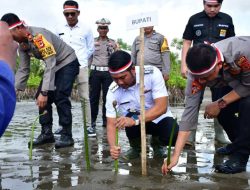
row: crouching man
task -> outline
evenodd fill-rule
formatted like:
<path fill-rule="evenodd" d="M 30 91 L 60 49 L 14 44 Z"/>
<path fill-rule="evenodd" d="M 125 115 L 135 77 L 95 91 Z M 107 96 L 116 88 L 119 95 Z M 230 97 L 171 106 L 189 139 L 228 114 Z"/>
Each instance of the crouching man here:
<path fill-rule="evenodd" d="M 130 159 L 139 158 L 141 150 L 140 118 L 140 93 L 139 68 L 138 66 L 134 66 L 131 60 L 131 56 L 127 53 L 123 51 L 117 51 L 112 54 L 108 63 L 109 71 L 114 81 L 109 88 L 106 101 L 107 131 L 108 140 L 110 147 L 110 153 L 113 159 L 118 159 L 121 152 L 120 146 L 115 146 L 115 134 L 116 128 L 125 129 L 130 145 L 130 149 L 125 153 L 124 157 Z M 151 144 L 154 151 L 154 157 L 165 157 L 165 147 L 168 145 L 174 120 L 168 105 L 168 95 L 164 80 L 160 71 L 160 70 L 153 66 L 144 66 L 144 80 L 145 110 L 146 133 L 152 135 L 152 139 Z M 119 118 L 116 120 L 116 113 L 112 102 L 117 102 L 117 109 L 119 113 Z M 174 133 L 173 144 L 175 144 L 178 130 L 178 126 L 177 126 Z"/>
<path fill-rule="evenodd" d="M 187 53 L 186 61 L 191 77 L 187 84 L 189 90 L 186 101 L 186 105 L 180 124 L 180 130 L 173 155 L 170 164 L 164 163 L 162 167 L 162 172 L 165 174 L 173 167 L 177 164 L 180 154 L 191 131 L 197 122 L 199 112 L 200 98 L 202 90 L 206 86 L 218 88 L 228 85 L 232 88 L 229 91 L 222 94 L 221 98 L 207 105 L 205 108 L 204 118 L 218 118 L 218 120 L 223 127 L 232 143 L 223 148 L 220 152 L 229 155 L 229 159 L 225 163 L 219 164 L 215 166 L 215 171 L 222 173 L 238 173 L 246 170 L 246 166 L 249 158 L 250 148 L 250 118 L 249 118 L 250 102 L 250 36 L 246 37 L 233 37 L 223 40 L 212 45 L 200 44 L 193 46 Z"/>

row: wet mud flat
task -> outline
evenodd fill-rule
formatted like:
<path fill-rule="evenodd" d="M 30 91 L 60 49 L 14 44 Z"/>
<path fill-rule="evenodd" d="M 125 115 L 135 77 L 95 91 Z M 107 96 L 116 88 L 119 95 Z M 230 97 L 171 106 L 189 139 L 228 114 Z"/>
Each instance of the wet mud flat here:
<path fill-rule="evenodd" d="M 172 175 L 162 176 L 160 170 L 162 163 L 162 159 L 157 159 L 153 158 L 153 152 L 148 139 L 148 152 L 147 167 L 148 175 L 144 177 L 141 174 L 141 164 L 139 158 L 128 163 L 120 159 L 118 175 L 114 171 L 114 161 L 109 157 L 109 152 L 106 133 L 106 129 L 101 126 L 101 116 L 97 128 L 97 137 L 89 139 L 90 158 L 91 162 L 91 168 L 89 172 L 86 169 L 82 120 L 81 106 L 79 102 L 72 102 L 73 122 L 73 137 L 75 141 L 74 147 L 55 150 L 53 144 L 45 145 L 33 150 L 33 161 L 29 160 L 28 142 L 30 137 L 31 126 L 37 116 L 38 112 L 34 102 L 17 102 L 15 114 L 12 121 L 5 134 L 0 140 L 0 189 L 16 189 L 20 190 L 39 189 L 75 189 L 98 190 L 120 189 L 123 190 L 159 190 L 172 189 L 176 190 L 185 189 L 211 189 L 225 190 L 250 189 L 250 162 L 248 162 L 247 171 L 239 174 L 228 175 L 215 173 L 213 166 L 228 158 L 226 157 L 215 155 L 215 149 L 223 145 L 217 144 L 214 140 L 213 120 L 204 120 L 203 115 L 201 110 L 195 146 L 184 150 L 179 161 L 178 167 L 175 167 Z M 129 147 L 125 132 L 121 131 L 119 137 L 121 146 L 124 153 Z M 180 119 L 184 107 L 172 107 L 173 115 Z M 54 108 L 54 121 L 53 132 L 58 128 L 58 117 Z M 39 136 L 40 130 L 39 123 L 35 131 L 35 137 Z"/>

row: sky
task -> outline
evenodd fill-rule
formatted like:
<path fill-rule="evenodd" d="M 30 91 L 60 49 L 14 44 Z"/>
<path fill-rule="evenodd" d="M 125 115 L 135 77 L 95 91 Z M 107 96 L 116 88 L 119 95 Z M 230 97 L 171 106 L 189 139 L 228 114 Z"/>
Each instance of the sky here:
<path fill-rule="evenodd" d="M 92 30 L 95 37 L 99 34 L 96 32 L 97 27 L 95 21 L 101 18 L 107 18 L 111 21 L 110 30 L 108 36 L 113 39 L 121 38 L 125 42 L 131 45 L 138 34 L 139 36 L 139 29 L 127 30 L 127 18 L 133 15 L 155 11 L 158 13 L 158 25 L 154 27 L 156 31 L 164 35 L 168 39 L 169 43 L 175 38 L 181 39 L 184 30 L 190 16 L 203 10 L 203 0 L 122 0 L 77 0 L 81 13 L 78 19 L 88 24 Z M 11 12 L 17 14 L 21 20 L 24 20 L 28 25 L 33 26 L 43 27 L 55 32 L 55 26 L 65 24 L 66 21 L 62 13 L 64 0 L 1 0 L 0 14 L 1 18 L 3 14 Z M 250 35 L 250 8 L 250 0 L 224 0 L 222 5 L 221 12 L 224 12 L 232 16 L 235 27 L 236 36 L 245 35 Z"/>

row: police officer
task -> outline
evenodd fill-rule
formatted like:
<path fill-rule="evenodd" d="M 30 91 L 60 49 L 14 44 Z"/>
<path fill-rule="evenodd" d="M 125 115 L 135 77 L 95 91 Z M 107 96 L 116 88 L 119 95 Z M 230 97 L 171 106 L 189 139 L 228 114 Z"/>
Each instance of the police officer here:
<path fill-rule="evenodd" d="M 249 119 L 250 101 L 250 54 L 249 50 L 250 46 L 250 36 L 247 37 L 232 37 L 216 43 L 212 46 L 205 44 L 200 44 L 196 45 L 188 51 L 186 61 L 191 76 L 188 80 L 188 88 L 187 105 L 183 113 L 180 125 L 180 130 L 172 160 L 172 161 L 168 167 L 165 162 L 162 168 L 163 173 L 168 172 L 172 167 L 176 165 L 182 149 L 189 135 L 191 130 L 196 128 L 195 122 L 197 122 L 200 102 L 200 97 L 202 94 L 202 90 L 207 86 L 218 88 L 225 85 L 229 85 L 232 88 L 223 97 L 218 100 L 214 101 L 206 106 L 204 116 L 206 118 L 213 118 L 217 117 L 233 144 L 227 145 L 227 154 L 229 154 L 229 160 L 222 164 L 215 166 L 216 172 L 227 173 L 236 173 L 245 171 L 250 152 L 250 123 Z"/>
<path fill-rule="evenodd" d="M 230 15 L 220 12 L 223 0 L 203 0 L 204 10 L 190 17 L 183 34 L 182 62 L 181 63 L 181 72 L 183 77 L 186 78 L 187 74 L 187 70 L 186 61 L 185 62 L 187 52 L 190 47 L 193 42 L 193 44 L 204 43 L 204 41 L 210 43 L 214 43 L 229 37 L 235 36 L 234 27 L 232 19 Z M 218 123 L 217 119 L 214 120 L 215 134 L 215 139 L 222 143 L 228 143 L 224 135 L 221 127 Z M 218 100 L 223 92 L 226 92 L 228 87 L 224 87 L 223 89 L 211 89 L 212 95 L 212 101 Z M 195 131 L 193 131 L 187 143 L 192 144 L 195 140 Z"/>
<path fill-rule="evenodd" d="M 112 23 L 107 19 L 103 18 L 96 21 L 97 26 L 97 30 L 99 35 L 95 40 L 95 50 L 90 60 L 90 64 L 91 64 L 90 68 L 91 70 L 89 82 L 90 84 L 90 100 L 91 108 L 92 126 L 88 128 L 88 136 L 96 136 L 95 129 L 96 125 L 96 121 L 99 109 L 99 103 L 101 91 L 102 91 L 102 102 L 103 100 L 102 110 L 103 126 L 106 127 L 106 111 L 105 107 L 107 91 L 109 86 L 113 81 L 108 71 L 108 60 L 110 56 L 113 52 L 117 50 L 118 46 L 116 42 L 108 37 L 107 34 L 110 31 L 108 26 Z"/>
<path fill-rule="evenodd" d="M 139 67 L 133 65 L 130 55 L 123 51 L 117 51 L 111 55 L 108 65 L 109 65 L 109 71 L 114 81 L 110 86 L 107 96 L 106 108 L 107 124 L 107 134 L 110 147 L 110 152 L 113 159 L 117 159 L 120 154 L 120 147 L 115 145 L 115 135 L 116 127 L 123 129 L 125 128 L 126 134 L 128 138 L 131 149 L 125 154 L 125 158 L 130 159 L 136 158 L 140 156 L 141 149 L 140 142 L 140 108 Z M 155 157 L 163 157 L 165 153 L 164 145 L 165 147 L 168 143 L 174 120 L 173 119 L 172 114 L 167 104 L 167 97 L 168 95 L 164 80 L 159 69 L 153 66 L 145 66 L 145 75 L 144 79 L 145 89 L 145 113 L 146 131 L 148 134 L 152 134 L 154 140 L 152 143 Z M 114 101 L 117 102 L 117 110 L 121 116 L 116 120 L 116 113 L 114 107 Z M 173 143 L 175 144 L 178 126 L 174 130 Z"/>
<path fill-rule="evenodd" d="M 169 78 L 170 66 L 170 52 L 167 40 L 162 34 L 158 33 L 155 31 L 153 26 L 149 26 L 144 28 L 144 64 L 147 65 L 152 65 L 157 67 L 162 73 L 165 80 L 166 82 Z M 140 36 L 137 36 L 134 41 L 131 49 L 131 53 L 132 61 L 135 65 L 139 65 L 140 63 Z"/>
<path fill-rule="evenodd" d="M 63 129 L 60 139 L 55 143 L 55 148 L 60 148 L 69 146 L 73 146 L 74 142 L 72 135 L 72 118 L 70 96 L 75 78 L 79 72 L 79 63 L 73 49 L 55 35 L 46 29 L 35 27 L 31 27 L 24 25 L 24 22 L 19 19 L 18 16 L 12 13 L 7 13 L 0 20 L 7 22 L 12 35 L 15 41 L 19 43 L 19 49 L 20 63 L 16 75 L 16 82 L 15 86 L 17 90 L 24 90 L 29 76 L 30 66 L 30 60 L 32 56 L 38 59 L 43 60 L 46 64 L 42 81 L 36 95 L 36 100 L 39 110 L 39 114 L 44 114 L 40 116 L 39 121 L 42 127 L 41 133 L 32 145 L 40 145 L 55 142 L 54 136 L 52 132 L 52 126 L 53 122 L 52 113 L 52 103 L 55 103 L 59 117 L 59 123 L 63 128 Z"/>

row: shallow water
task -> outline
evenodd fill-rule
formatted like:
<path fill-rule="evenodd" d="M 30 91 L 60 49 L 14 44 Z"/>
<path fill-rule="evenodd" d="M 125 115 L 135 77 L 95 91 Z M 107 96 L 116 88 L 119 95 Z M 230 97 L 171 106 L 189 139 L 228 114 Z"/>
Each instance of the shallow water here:
<path fill-rule="evenodd" d="M 38 114 L 37 109 L 34 102 L 18 102 L 13 119 L 5 134 L 0 140 L 1 147 L 0 154 L 0 189 L 19 189 L 23 190 L 36 189 L 76 189 L 97 190 L 112 189 L 131 190 L 190 189 L 218 189 L 223 190 L 250 189 L 250 162 L 248 162 L 247 172 L 231 175 L 220 174 L 214 173 L 213 165 L 221 162 L 227 158 L 215 155 L 215 149 L 221 146 L 215 143 L 214 139 L 213 120 L 203 120 L 201 111 L 197 134 L 196 136 L 197 142 L 194 148 L 185 149 L 182 154 L 177 167 L 173 168 L 173 175 L 162 176 L 160 171 L 162 160 L 152 158 L 152 148 L 148 145 L 147 167 L 148 175 L 145 177 L 141 176 L 141 164 L 139 159 L 129 163 L 120 160 L 119 167 L 119 173 L 115 174 L 113 168 L 113 161 L 110 157 L 106 137 L 106 130 L 101 125 L 97 126 L 97 138 L 90 138 L 89 142 L 91 158 L 91 168 L 89 172 L 86 169 L 83 134 L 81 106 L 79 102 L 73 102 L 72 106 L 73 118 L 73 137 L 75 141 L 74 147 L 55 150 L 53 144 L 40 147 L 33 150 L 33 160 L 29 162 L 29 153 L 27 144 L 29 140 L 31 126 Z M 128 149 L 128 142 L 124 131 L 120 131 L 119 139 L 123 152 Z M 180 107 L 173 107 L 172 111 L 179 119 L 184 108 Z M 53 130 L 58 129 L 58 118 L 54 109 L 54 125 Z M 35 131 L 35 138 L 40 132 L 39 124 Z"/>

